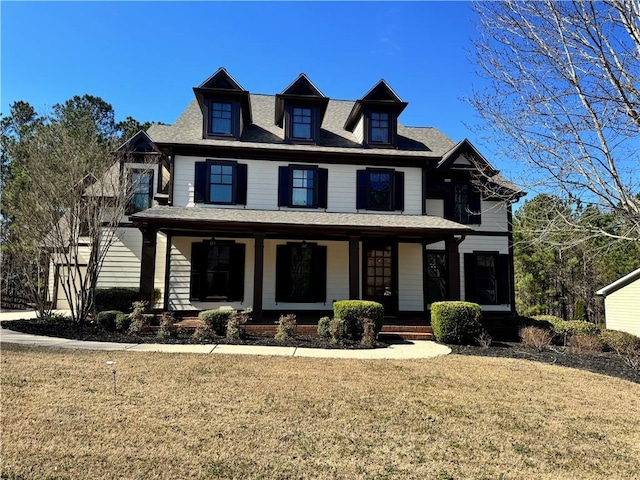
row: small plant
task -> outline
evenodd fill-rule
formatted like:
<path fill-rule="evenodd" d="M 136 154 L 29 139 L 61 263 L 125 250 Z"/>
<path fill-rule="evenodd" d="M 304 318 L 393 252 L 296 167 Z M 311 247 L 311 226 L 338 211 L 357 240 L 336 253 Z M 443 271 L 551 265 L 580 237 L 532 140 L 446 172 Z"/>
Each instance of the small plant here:
<path fill-rule="evenodd" d="M 176 320 L 174 314 L 171 312 L 163 312 L 160 323 L 160 327 L 156 335 L 158 340 L 162 341 L 166 341 L 172 338 L 176 338 L 176 325 L 175 327 Z"/>
<path fill-rule="evenodd" d="M 536 327 L 525 327 L 520 330 L 520 336 L 524 345 L 528 347 L 536 348 L 540 352 L 541 352 L 550 347 L 552 343 L 552 333 L 548 330 Z"/>
<path fill-rule="evenodd" d="M 375 330 L 375 325 L 374 321 L 368 318 L 362 318 L 361 321 L 363 332 L 361 341 L 361 345 L 367 348 L 372 348 L 374 347 L 377 334 Z"/>
<path fill-rule="evenodd" d="M 319 320 L 318 325 L 317 332 L 318 336 L 325 338 L 329 338 L 331 336 L 330 329 L 330 325 L 331 319 L 327 316 L 323 317 Z"/>
<path fill-rule="evenodd" d="M 595 354 L 601 352 L 603 349 L 603 343 L 599 335 L 591 333 L 579 333 L 569 337 L 567 344 L 576 354 Z"/>
<path fill-rule="evenodd" d="M 479 346 L 484 349 L 488 349 L 492 344 L 493 339 L 492 338 L 490 334 L 485 330 L 483 330 L 476 340 Z"/>
<path fill-rule="evenodd" d="M 208 343 L 215 338 L 215 332 L 208 325 L 203 323 L 196 328 L 192 336 L 193 343 Z"/>
<path fill-rule="evenodd" d="M 149 302 L 143 301 L 137 301 L 132 303 L 132 313 L 130 314 L 131 322 L 128 329 L 128 334 L 137 334 L 141 333 L 144 327 L 148 326 L 150 320 L 149 316 L 144 314 L 145 309 L 148 303 Z"/>
<path fill-rule="evenodd" d="M 116 316 L 115 323 L 117 331 L 122 332 L 127 332 L 131 324 L 131 316 L 123 312 L 119 312 Z"/>
<path fill-rule="evenodd" d="M 469 302 L 457 301 L 448 301 L 444 302 L 434 302 L 431 307 L 431 323 L 436 340 L 441 343 L 464 344 L 472 344 L 482 331 L 482 327 L 479 322 L 481 315 L 481 307 L 477 304 Z"/>
<path fill-rule="evenodd" d="M 103 328 L 108 331 L 114 331 L 117 329 L 117 325 L 116 320 L 119 315 L 124 315 L 123 312 L 115 310 L 110 310 L 106 311 L 99 312 L 96 318 L 98 324 Z"/>
<path fill-rule="evenodd" d="M 345 339 L 347 335 L 347 330 L 345 321 L 340 318 L 336 317 L 331 319 L 329 325 L 329 332 L 331 337 L 335 343 L 339 343 Z"/>
<path fill-rule="evenodd" d="M 242 339 L 242 330 L 240 327 L 242 320 L 243 322 L 244 316 L 241 314 L 234 314 L 228 318 L 226 326 L 226 336 L 227 340 L 235 342 Z"/>
<path fill-rule="evenodd" d="M 208 310 L 200 312 L 198 318 L 210 327 L 217 335 L 224 336 L 226 333 L 226 328 L 229 318 L 236 314 L 235 310 L 230 309 L 224 310 L 216 309 L 218 310 Z"/>
<path fill-rule="evenodd" d="M 295 330 L 297 325 L 296 316 L 292 314 L 287 314 L 289 315 L 284 315 L 279 318 L 277 330 L 275 337 L 276 340 L 283 341 L 289 340 L 295 336 Z"/>

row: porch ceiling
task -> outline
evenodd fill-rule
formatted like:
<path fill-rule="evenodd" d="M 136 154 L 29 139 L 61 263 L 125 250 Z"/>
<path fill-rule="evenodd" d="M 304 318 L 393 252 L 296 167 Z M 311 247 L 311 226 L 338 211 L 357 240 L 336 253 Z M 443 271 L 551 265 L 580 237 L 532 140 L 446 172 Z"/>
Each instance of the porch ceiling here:
<path fill-rule="evenodd" d="M 173 228 L 180 229 L 229 231 L 244 232 L 286 232 L 305 233 L 320 232 L 324 234 L 334 233 L 355 235 L 362 234 L 374 234 L 378 236 L 405 235 L 427 237 L 462 234 L 473 230 L 469 227 L 436 216 L 390 214 L 317 212 L 319 211 L 263 210 L 255 210 L 231 208 L 157 206 L 131 216 L 132 223 L 140 227 Z"/>

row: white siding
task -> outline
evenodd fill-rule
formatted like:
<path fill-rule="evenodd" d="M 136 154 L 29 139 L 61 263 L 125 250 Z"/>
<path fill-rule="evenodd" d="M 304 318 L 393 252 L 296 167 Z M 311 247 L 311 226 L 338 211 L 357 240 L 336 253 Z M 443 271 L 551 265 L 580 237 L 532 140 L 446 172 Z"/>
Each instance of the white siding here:
<path fill-rule="evenodd" d="M 423 275 L 422 244 L 408 244 L 400 243 L 398 248 L 399 288 L 399 311 L 421 311 L 424 309 L 423 288 Z"/>
<path fill-rule="evenodd" d="M 155 276 L 154 279 L 154 289 L 158 289 L 160 292 L 159 298 L 156 304 L 156 308 L 162 308 L 164 301 L 164 285 L 166 266 L 166 257 L 167 239 L 166 234 L 158 233 L 157 237 L 156 248 Z"/>
<path fill-rule="evenodd" d="M 239 163 L 248 163 L 247 194 L 247 209 L 262 210 L 278 210 L 278 168 L 295 162 L 262 161 L 258 160 L 244 161 L 239 159 Z M 356 212 L 356 171 L 367 168 L 366 164 L 362 166 L 335 164 L 313 164 L 328 169 L 328 212 Z M 202 157 L 184 156 L 176 156 L 175 168 L 174 205 L 195 207 L 194 196 L 195 162 L 206 160 Z M 422 211 L 422 189 L 421 180 L 422 176 L 420 168 L 400 167 L 395 170 L 405 172 L 405 214 L 421 215 Z M 230 206 L 197 204 L 197 208 L 245 208 L 245 206 Z M 399 212 L 388 212 L 393 215 Z M 369 212 L 373 213 L 387 213 L 385 212 Z"/>
<path fill-rule="evenodd" d="M 476 231 L 508 232 L 508 211 L 505 202 L 481 200 L 481 225 L 468 225 Z M 428 215 L 444 217 L 444 200 L 440 199 L 426 199 L 426 211 Z"/>
<path fill-rule="evenodd" d="M 616 330 L 627 332 L 640 337 L 640 278 L 605 297 L 606 328 Z"/>
<path fill-rule="evenodd" d="M 118 228 L 115 234 L 116 239 L 110 248 L 105 258 L 98 280 L 97 288 L 122 287 L 139 287 L 142 244 L 142 235 L 139 229 L 135 228 Z"/>
<path fill-rule="evenodd" d="M 170 262 L 169 309 L 174 310 L 193 310 L 216 309 L 225 306 L 229 306 L 235 309 L 245 309 L 251 305 L 253 300 L 254 245 L 254 241 L 250 239 L 235 239 L 236 243 L 242 243 L 246 245 L 245 250 L 244 302 L 208 302 L 190 301 L 191 249 L 192 243 L 202 241 L 206 237 L 172 237 L 172 242 Z M 216 237 L 217 240 L 229 240 L 221 237 Z"/>
<path fill-rule="evenodd" d="M 361 116 L 355 127 L 353 131 L 354 136 L 355 136 L 359 143 L 363 143 L 364 139 L 364 116 Z"/>

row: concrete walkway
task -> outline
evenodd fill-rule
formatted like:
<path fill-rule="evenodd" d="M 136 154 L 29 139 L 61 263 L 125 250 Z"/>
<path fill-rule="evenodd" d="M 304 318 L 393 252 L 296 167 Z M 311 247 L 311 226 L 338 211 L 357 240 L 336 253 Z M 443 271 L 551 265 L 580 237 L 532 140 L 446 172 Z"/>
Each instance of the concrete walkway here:
<path fill-rule="evenodd" d="M 366 350 L 352 350 L 265 346 L 213 344 L 196 345 L 186 344 L 171 344 L 127 343 L 84 341 L 27 334 L 3 328 L 0 331 L 0 342 L 62 348 L 101 350 L 115 350 L 143 352 L 200 353 L 256 355 L 298 357 L 333 358 L 378 359 L 417 359 L 434 357 L 448 354 L 452 351 L 447 347 L 431 341 L 416 341 L 390 345 L 386 348 L 382 348 Z M 0 313 L 0 321 L 35 317 L 35 312 L 4 312 Z"/>

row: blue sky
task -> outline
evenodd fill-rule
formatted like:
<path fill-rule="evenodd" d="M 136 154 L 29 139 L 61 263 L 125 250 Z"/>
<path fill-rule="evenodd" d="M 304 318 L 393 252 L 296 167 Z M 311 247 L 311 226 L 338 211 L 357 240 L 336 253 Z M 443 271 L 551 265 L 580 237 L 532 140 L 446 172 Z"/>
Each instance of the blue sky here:
<path fill-rule="evenodd" d="M 118 120 L 131 116 L 141 121 L 173 123 L 193 97 L 192 87 L 197 86 L 219 67 L 224 66 L 245 89 L 256 93 L 277 94 L 304 71 L 322 92 L 331 98 L 356 100 L 383 77 L 409 105 L 399 120 L 406 125 L 436 126 L 456 141 L 466 137 L 486 152 L 479 138 L 465 125 L 477 122 L 473 109 L 461 99 L 482 81 L 474 75 L 470 40 L 475 33 L 471 3 L 463 2 L 65 2 L 1 2 L 1 112 L 7 114 L 9 104 L 22 99 L 41 111 L 74 95 L 93 94 L 112 104 Z M 503 167 L 498 159 L 493 159 L 498 168 Z"/>

